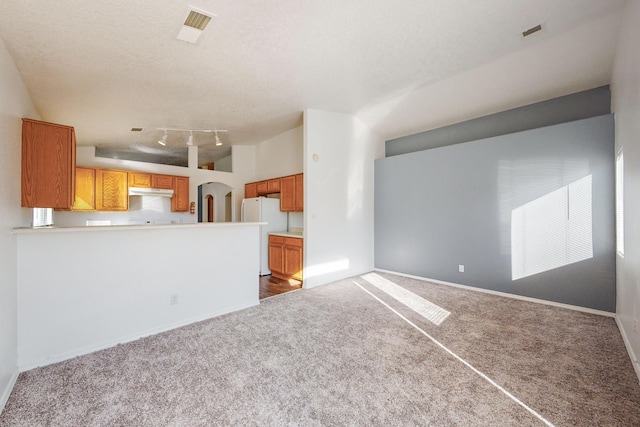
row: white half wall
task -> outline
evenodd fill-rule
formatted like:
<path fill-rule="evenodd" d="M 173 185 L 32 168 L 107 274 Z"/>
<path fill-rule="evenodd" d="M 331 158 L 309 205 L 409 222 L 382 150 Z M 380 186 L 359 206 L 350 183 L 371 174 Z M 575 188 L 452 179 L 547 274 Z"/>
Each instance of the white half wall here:
<path fill-rule="evenodd" d="M 96 227 L 71 229 L 17 230 L 18 300 L 18 366 L 21 371 L 53 363 L 184 325 L 258 304 L 259 284 L 255 269 L 259 259 L 259 223 L 214 223 L 153 226 Z"/>
<path fill-rule="evenodd" d="M 624 155 L 624 228 L 625 250 L 624 257 L 617 255 L 617 320 L 631 356 L 637 373 L 640 379 L 640 366 L 637 359 L 640 355 L 640 223 L 638 219 L 640 215 L 640 56 L 638 52 L 638 40 L 640 40 L 640 0 L 630 0 L 624 10 L 615 59 L 611 86 L 612 94 L 612 109 L 615 115 L 616 154 L 622 148 Z"/>
<path fill-rule="evenodd" d="M 385 142 L 357 119 L 346 114 L 306 109 L 304 116 L 304 163 L 305 185 L 304 216 L 305 230 L 304 253 L 304 287 L 309 288 L 373 270 L 374 266 L 373 211 L 374 160 L 383 156 Z"/>
<path fill-rule="evenodd" d="M 16 238 L 11 233 L 11 229 L 19 225 L 28 225 L 30 221 L 29 209 L 21 208 L 21 117 L 40 119 L 20 75 L 1 38 L 0 41 L 0 215 L 0 412 L 5 405 L 17 377 L 17 293 Z"/>

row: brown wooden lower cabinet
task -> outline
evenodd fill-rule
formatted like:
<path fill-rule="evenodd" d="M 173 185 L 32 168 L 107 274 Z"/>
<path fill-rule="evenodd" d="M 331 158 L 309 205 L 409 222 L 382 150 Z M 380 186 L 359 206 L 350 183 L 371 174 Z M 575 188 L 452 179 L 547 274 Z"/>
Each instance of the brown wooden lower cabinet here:
<path fill-rule="evenodd" d="M 269 268 L 272 272 L 272 276 L 283 279 L 293 279 L 302 281 L 303 277 L 303 239 L 301 238 L 269 235 Z"/>
<path fill-rule="evenodd" d="M 269 258 L 269 268 L 275 277 L 279 272 L 282 273 L 284 272 L 284 237 L 280 236 L 276 236 L 270 235 L 269 238 L 268 254 Z"/>

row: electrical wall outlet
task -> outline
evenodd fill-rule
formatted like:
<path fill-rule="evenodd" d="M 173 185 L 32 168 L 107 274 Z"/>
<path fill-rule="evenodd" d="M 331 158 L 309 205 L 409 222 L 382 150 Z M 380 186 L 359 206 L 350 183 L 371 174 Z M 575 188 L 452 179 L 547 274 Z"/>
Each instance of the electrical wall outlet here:
<path fill-rule="evenodd" d="M 459 272 L 463 273 L 465 271 L 464 269 L 464 265 L 459 265 Z"/>
<path fill-rule="evenodd" d="M 178 294 L 172 294 L 170 297 L 170 305 L 177 305 L 178 303 Z"/>

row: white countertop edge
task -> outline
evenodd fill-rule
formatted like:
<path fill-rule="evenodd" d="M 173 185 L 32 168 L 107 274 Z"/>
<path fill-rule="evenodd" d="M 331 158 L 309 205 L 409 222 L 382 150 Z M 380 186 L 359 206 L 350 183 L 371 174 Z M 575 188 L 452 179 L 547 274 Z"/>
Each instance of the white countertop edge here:
<path fill-rule="evenodd" d="M 138 230 L 171 229 L 200 228 L 237 227 L 266 225 L 266 222 L 220 222 L 218 223 L 193 223 L 171 224 L 154 224 L 132 225 L 89 226 L 67 227 L 32 227 L 14 228 L 12 231 L 13 234 L 48 233 L 88 232 L 105 231 L 133 231 Z"/>
<path fill-rule="evenodd" d="M 286 237 L 303 238 L 303 234 L 302 233 L 282 232 L 270 232 L 267 234 L 272 235 Z"/>

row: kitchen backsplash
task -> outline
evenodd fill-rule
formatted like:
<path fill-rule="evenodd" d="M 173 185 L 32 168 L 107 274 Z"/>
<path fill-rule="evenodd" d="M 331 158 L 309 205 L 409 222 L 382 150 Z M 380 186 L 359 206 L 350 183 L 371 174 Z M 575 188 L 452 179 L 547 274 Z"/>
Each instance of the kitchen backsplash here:
<path fill-rule="evenodd" d="M 288 212 L 288 231 L 293 232 L 301 232 L 304 227 L 304 219 L 303 212 Z"/>
<path fill-rule="evenodd" d="M 129 211 L 123 212 L 72 212 L 56 211 L 53 213 L 55 226 L 82 226 L 94 224 L 95 225 L 130 225 L 153 224 L 173 224 L 197 222 L 197 215 L 190 215 L 189 213 L 171 212 L 171 199 L 166 197 L 151 196 L 135 197 L 130 197 Z"/>

